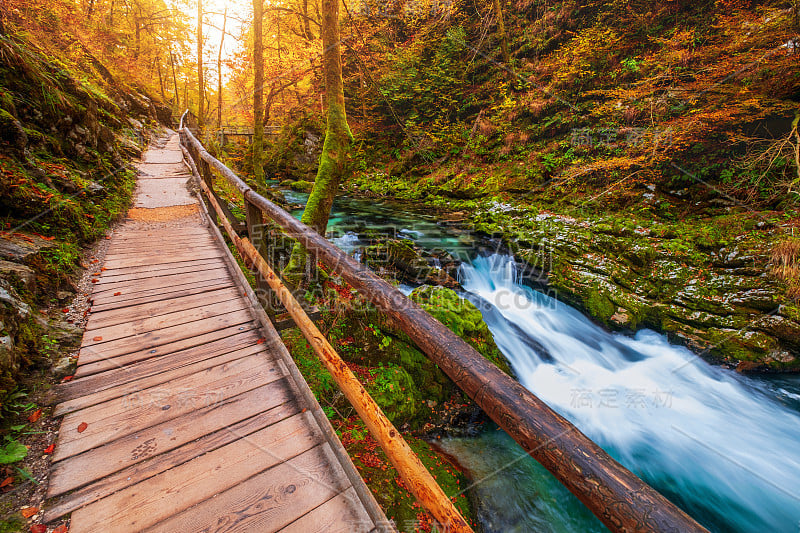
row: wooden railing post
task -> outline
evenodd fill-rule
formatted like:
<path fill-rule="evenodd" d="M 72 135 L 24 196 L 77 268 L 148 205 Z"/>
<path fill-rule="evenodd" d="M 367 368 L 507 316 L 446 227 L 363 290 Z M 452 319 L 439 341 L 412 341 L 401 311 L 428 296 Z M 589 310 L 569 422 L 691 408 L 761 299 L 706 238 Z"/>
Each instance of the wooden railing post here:
<path fill-rule="evenodd" d="M 214 196 L 213 179 L 210 164 L 202 158 L 199 158 L 199 168 L 203 182 L 204 182 L 208 189 L 208 196 Z M 209 214 L 214 224 L 218 226 L 218 214 L 213 202 L 209 200 L 207 203 Z"/>
<path fill-rule="evenodd" d="M 261 257 L 268 257 L 274 244 L 271 239 L 271 234 L 269 225 L 265 225 L 262 210 L 245 199 L 246 222 L 247 232 L 249 239 Z M 278 307 L 279 303 L 269 285 L 259 270 L 254 267 L 253 272 L 256 279 L 256 293 L 261 304 L 268 314 L 271 319 L 274 319 L 278 311 Z"/>

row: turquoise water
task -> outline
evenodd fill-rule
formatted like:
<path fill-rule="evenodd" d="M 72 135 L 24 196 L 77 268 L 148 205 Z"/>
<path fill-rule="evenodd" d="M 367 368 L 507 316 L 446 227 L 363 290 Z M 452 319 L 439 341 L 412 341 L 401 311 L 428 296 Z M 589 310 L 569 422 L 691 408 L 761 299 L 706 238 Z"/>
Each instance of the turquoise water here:
<path fill-rule="evenodd" d="M 520 382 L 621 462 L 714 532 L 797 532 L 800 528 L 800 376 L 752 378 L 709 365 L 684 348 L 670 344 L 664 336 L 644 329 L 632 337 L 606 332 L 575 310 L 518 282 L 514 258 L 476 247 L 479 241 L 438 223 L 430 213 L 416 212 L 394 205 L 345 198 L 335 201 L 328 238 L 349 252 L 357 253 L 363 233 L 378 231 L 411 239 L 424 248 L 443 248 L 468 261 L 460 268 L 465 295 L 480 308 L 496 342 L 511 364 Z M 476 483 L 471 489 L 480 502 L 479 518 L 486 531 L 584 532 L 605 530 L 601 524 L 541 466 L 529 457 L 503 432 L 491 426 L 477 438 L 444 440 L 440 446 L 470 472 Z M 301 203 L 306 199 L 298 195 L 292 199 Z"/>

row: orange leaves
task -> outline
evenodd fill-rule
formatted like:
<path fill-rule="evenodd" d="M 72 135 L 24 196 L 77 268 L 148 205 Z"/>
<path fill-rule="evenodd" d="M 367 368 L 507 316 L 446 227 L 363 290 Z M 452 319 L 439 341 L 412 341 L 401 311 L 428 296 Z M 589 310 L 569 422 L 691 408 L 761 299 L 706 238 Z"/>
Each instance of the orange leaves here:
<path fill-rule="evenodd" d="M 83 432 L 88 428 L 88 424 L 86 422 L 82 422 L 78 425 L 77 429 L 78 433 L 82 433 Z"/>
<path fill-rule="evenodd" d="M 91 339 L 95 342 L 99 342 L 103 340 L 103 337 L 101 336 L 96 336 Z"/>
<path fill-rule="evenodd" d="M 45 454 L 51 454 L 54 452 L 55 444 L 53 443 L 54 444 L 50 444 L 44 451 Z"/>
<path fill-rule="evenodd" d="M 28 421 L 31 423 L 35 423 L 36 422 L 41 418 L 42 414 L 42 409 L 37 409 L 28 417 Z"/>
<path fill-rule="evenodd" d="M 23 517 L 27 519 L 31 517 L 39 512 L 39 509 L 36 507 L 26 507 L 28 508 L 24 508 L 20 511 Z"/>
<path fill-rule="evenodd" d="M 0 488 L 5 487 L 9 485 L 14 482 L 14 477 L 10 476 L 8 476 L 1 482 L 0 483 Z"/>
<path fill-rule="evenodd" d="M 118 292 L 113 293 L 113 296 L 120 296 L 122 293 L 120 291 L 116 291 Z"/>
<path fill-rule="evenodd" d="M 32 533 L 46 533 L 47 531 L 47 527 L 43 524 L 35 524 L 31 526 L 30 531 Z"/>

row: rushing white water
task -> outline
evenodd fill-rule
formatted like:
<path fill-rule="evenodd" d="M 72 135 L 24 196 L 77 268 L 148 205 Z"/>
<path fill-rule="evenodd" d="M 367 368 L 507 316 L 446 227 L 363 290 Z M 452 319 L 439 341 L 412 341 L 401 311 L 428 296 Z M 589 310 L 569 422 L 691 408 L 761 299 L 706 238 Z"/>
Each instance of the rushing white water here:
<path fill-rule="evenodd" d="M 800 527 L 800 415 L 768 395 L 764 385 L 732 372 L 710 366 L 689 351 L 673 345 L 654 331 L 644 330 L 631 337 L 606 332 L 572 308 L 516 282 L 513 258 L 497 255 L 479 258 L 461 267 L 462 283 L 471 300 L 480 308 L 498 346 L 508 358 L 520 382 L 620 461 L 715 531 L 798 531 Z"/>

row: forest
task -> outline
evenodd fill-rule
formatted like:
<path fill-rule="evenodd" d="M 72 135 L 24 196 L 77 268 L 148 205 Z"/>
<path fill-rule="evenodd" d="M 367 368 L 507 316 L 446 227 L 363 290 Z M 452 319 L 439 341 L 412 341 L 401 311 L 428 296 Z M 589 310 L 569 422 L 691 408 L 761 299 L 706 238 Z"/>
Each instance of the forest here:
<path fill-rule="evenodd" d="M 0 0 L 0 434 L 0 531 L 66 532 L 70 522 L 43 523 L 50 463 L 60 424 L 52 406 L 56 388 L 74 377 L 94 284 L 104 269 L 97 251 L 131 208 L 145 152 L 186 124 L 204 147 L 252 188 L 374 271 L 710 531 L 795 531 L 800 520 L 800 377 L 800 3 L 796 0 L 341 0 Z M 475 531 L 605 531 L 607 525 L 515 444 L 392 319 L 285 234 L 263 253 Z M 280 336 L 380 508 L 400 531 L 443 531 L 412 493 L 296 327 L 286 327 Z M 217 174 L 213 184 L 226 211 L 244 227 L 252 216 L 240 191 Z M 228 245 L 254 289 L 260 287 L 252 265 L 228 238 Z M 283 309 L 266 309 L 276 325 Z"/>

